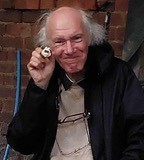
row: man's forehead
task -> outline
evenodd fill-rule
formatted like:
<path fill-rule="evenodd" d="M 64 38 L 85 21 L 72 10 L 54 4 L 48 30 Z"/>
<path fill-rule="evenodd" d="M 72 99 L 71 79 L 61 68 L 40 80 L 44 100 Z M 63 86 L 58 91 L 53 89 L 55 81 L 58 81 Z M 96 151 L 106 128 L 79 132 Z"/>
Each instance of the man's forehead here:
<path fill-rule="evenodd" d="M 50 23 L 52 21 L 62 20 L 63 18 L 67 19 L 66 18 L 70 19 L 69 18 L 71 19 L 73 18 L 77 19 L 81 19 L 82 18 L 79 10 L 69 7 L 62 7 L 58 9 L 51 13 L 49 19 Z"/>
<path fill-rule="evenodd" d="M 79 10 L 71 7 L 62 7 L 57 9 L 53 12 L 52 13 L 51 15 L 59 14 L 63 13 L 72 14 L 70 13 L 76 14 L 80 14 Z"/>
<path fill-rule="evenodd" d="M 79 11 L 75 9 L 67 7 L 63 7 L 53 12 L 50 16 L 47 22 L 47 27 L 49 30 L 49 32 L 56 30 L 72 30 L 72 28 L 75 30 L 83 30 L 84 27 L 82 21 L 82 17 Z"/>

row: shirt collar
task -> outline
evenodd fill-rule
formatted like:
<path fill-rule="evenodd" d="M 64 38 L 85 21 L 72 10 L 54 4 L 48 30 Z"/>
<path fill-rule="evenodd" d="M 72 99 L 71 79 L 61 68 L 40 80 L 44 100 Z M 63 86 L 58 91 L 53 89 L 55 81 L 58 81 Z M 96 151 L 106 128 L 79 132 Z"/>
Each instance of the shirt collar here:
<path fill-rule="evenodd" d="M 85 79 L 79 80 L 81 81 L 75 82 L 73 83 L 67 76 L 65 72 L 63 72 L 65 71 L 61 72 L 60 77 L 61 82 L 63 85 L 66 91 L 67 90 L 72 86 L 72 85 L 76 83 L 77 84 L 81 87 L 84 88 L 85 84 Z"/>

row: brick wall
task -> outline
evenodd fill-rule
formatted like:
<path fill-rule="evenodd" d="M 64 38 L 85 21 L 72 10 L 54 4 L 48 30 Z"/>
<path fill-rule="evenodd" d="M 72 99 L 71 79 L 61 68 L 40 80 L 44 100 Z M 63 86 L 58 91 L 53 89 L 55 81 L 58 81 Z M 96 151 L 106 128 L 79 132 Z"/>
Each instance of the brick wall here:
<path fill-rule="evenodd" d="M 15 100 L 16 78 L 16 50 L 20 50 L 22 54 L 21 56 L 22 60 L 22 96 L 23 94 L 29 78 L 28 73 L 26 66 L 28 62 L 31 55 L 31 51 L 34 49 L 33 42 L 33 37 L 36 33 L 36 31 L 34 23 L 44 9 L 49 9 L 66 5 L 71 6 L 78 6 L 84 9 L 89 11 L 93 16 L 93 18 L 97 20 L 100 24 L 104 24 L 105 17 L 106 15 L 106 11 L 98 11 L 98 7 L 102 6 L 107 0 L 98 0 L 96 4 L 96 0 L 72 0 L 74 1 L 66 0 L 10 0 L 0 0 L 0 158 L 1 160 L 4 153 L 4 148 L 6 144 L 6 140 L 5 137 L 8 123 L 9 123 L 12 117 Z M 108 35 L 109 41 L 114 48 L 116 56 L 121 57 L 123 45 L 125 29 L 126 19 L 127 12 L 128 0 L 111 0 L 108 2 L 115 2 L 107 9 L 111 13 L 110 26 L 109 24 Z M 10 156 L 14 160 L 18 160 L 28 159 L 28 157 L 25 157 L 11 150 Z"/>

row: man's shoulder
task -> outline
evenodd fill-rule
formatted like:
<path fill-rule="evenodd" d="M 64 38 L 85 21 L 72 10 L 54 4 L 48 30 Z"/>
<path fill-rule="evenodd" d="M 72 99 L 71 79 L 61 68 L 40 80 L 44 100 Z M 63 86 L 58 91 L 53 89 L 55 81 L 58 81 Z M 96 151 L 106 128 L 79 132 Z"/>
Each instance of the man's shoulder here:
<path fill-rule="evenodd" d="M 132 69 L 132 68 L 129 63 L 119 58 L 115 57 L 113 59 L 113 67 L 116 71 L 117 73 L 121 73 L 122 76 L 122 74 L 127 75 L 131 73 L 134 74 L 133 70 Z"/>
<path fill-rule="evenodd" d="M 117 66 L 118 67 L 126 68 L 130 69 L 131 67 L 129 63 L 117 57 L 114 57 L 113 60 L 113 64 Z"/>

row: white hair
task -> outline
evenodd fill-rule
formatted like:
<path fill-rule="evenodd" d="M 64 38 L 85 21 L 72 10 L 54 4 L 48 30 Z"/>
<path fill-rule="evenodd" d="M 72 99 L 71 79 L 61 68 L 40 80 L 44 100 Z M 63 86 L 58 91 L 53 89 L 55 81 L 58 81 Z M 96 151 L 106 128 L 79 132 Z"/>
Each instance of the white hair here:
<path fill-rule="evenodd" d="M 84 26 L 86 29 L 90 39 L 90 45 L 94 45 L 96 44 L 98 45 L 103 43 L 106 39 L 106 31 L 103 26 L 99 24 L 92 19 L 92 15 L 91 17 L 89 14 L 82 10 L 79 10 L 81 14 Z"/>
<path fill-rule="evenodd" d="M 88 37 L 90 41 L 89 45 L 96 45 L 94 44 L 98 45 L 103 43 L 106 39 L 106 31 L 102 25 L 100 25 L 92 19 L 92 18 L 89 14 L 82 10 L 79 10 L 80 13 L 82 17 L 82 21 L 85 28 L 87 32 Z M 43 14 L 38 20 L 37 23 L 40 24 L 40 29 L 36 37 L 35 41 L 37 46 L 49 46 L 49 40 L 47 34 L 48 36 L 47 32 L 48 30 L 46 28 L 47 23 L 51 14 L 54 10 Z"/>

